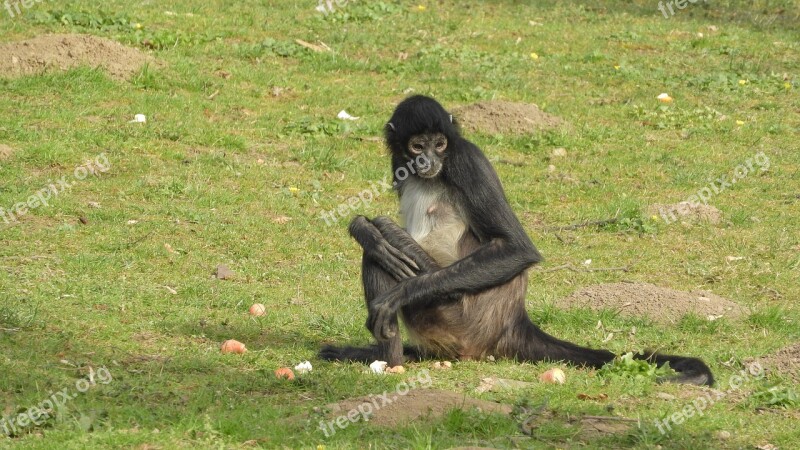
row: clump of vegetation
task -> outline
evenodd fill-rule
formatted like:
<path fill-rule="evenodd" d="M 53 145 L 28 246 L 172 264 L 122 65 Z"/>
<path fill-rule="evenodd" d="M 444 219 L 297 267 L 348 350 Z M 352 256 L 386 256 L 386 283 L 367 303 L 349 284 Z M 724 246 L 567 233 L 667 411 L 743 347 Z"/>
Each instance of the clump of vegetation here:
<path fill-rule="evenodd" d="M 748 400 L 749 407 L 757 408 L 795 408 L 800 407 L 800 396 L 794 388 L 781 383 L 775 384 L 764 386 L 751 394 Z"/>
<path fill-rule="evenodd" d="M 58 25 L 66 27 L 75 32 L 85 32 L 89 31 L 113 34 L 115 38 L 148 48 L 157 49 L 171 48 L 180 45 L 192 46 L 215 41 L 222 38 L 222 34 L 209 31 L 202 33 L 186 33 L 180 30 L 168 29 L 151 30 L 146 27 L 143 21 L 132 19 L 129 15 L 121 13 L 113 14 L 98 11 L 90 12 L 80 10 L 74 11 L 52 10 L 48 11 L 38 11 L 33 14 L 33 22 L 40 25 Z"/>
<path fill-rule="evenodd" d="M 611 362 L 604 365 L 597 373 L 603 377 L 620 377 L 631 378 L 654 381 L 673 376 L 676 372 L 667 363 L 660 367 L 645 360 L 635 359 L 633 352 L 629 352 L 616 358 Z"/>
<path fill-rule="evenodd" d="M 127 14 L 111 14 L 100 12 L 72 11 L 53 10 L 49 11 L 36 11 L 33 15 L 33 22 L 39 24 L 61 24 L 69 27 L 86 30 L 93 30 L 110 32 L 132 32 L 141 26 L 138 21 L 131 19 Z"/>

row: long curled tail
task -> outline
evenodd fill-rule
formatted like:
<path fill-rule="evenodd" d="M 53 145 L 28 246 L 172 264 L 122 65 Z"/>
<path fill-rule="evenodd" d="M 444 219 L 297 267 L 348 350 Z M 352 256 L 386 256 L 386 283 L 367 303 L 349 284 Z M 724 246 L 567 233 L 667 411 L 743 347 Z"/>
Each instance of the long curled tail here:
<path fill-rule="evenodd" d="M 645 360 L 652 363 L 656 363 L 660 367 L 668 362 L 670 367 L 679 373 L 673 377 L 667 378 L 663 380 L 673 382 L 689 384 L 713 386 L 715 380 L 708 366 L 701 360 L 697 358 L 662 354 L 646 351 L 644 355 L 634 355 L 635 359 Z"/>
<path fill-rule="evenodd" d="M 547 334 L 530 321 L 518 325 L 524 332 L 524 345 L 515 355 L 518 359 L 536 362 L 544 360 L 563 361 L 577 365 L 598 368 L 614 360 L 616 355 L 609 351 L 584 347 L 561 340 Z M 708 366 L 701 360 L 697 358 L 672 355 L 666 355 L 648 351 L 643 355 L 635 355 L 634 358 L 654 363 L 660 367 L 667 364 L 678 373 L 674 376 L 660 381 L 712 386 L 714 382 L 714 378 Z"/>

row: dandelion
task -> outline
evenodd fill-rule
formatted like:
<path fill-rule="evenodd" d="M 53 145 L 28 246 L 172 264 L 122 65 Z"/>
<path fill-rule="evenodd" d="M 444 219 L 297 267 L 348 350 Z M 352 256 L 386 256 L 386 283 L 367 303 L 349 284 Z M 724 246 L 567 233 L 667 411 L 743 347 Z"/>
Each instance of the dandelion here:
<path fill-rule="evenodd" d="M 738 82 L 739 85 L 744 85 L 748 83 L 749 81 L 750 80 L 740 79 Z"/>
<path fill-rule="evenodd" d="M 530 58 L 534 60 L 538 60 L 539 58 L 538 54 L 533 52 L 531 53 L 530 54 Z"/>
<path fill-rule="evenodd" d="M 426 6 L 421 4 L 417 6 L 417 10 L 421 11 L 425 11 L 426 10 Z"/>
<path fill-rule="evenodd" d="M 736 124 L 740 126 L 743 125 L 744 125 L 745 122 L 741 120 L 736 120 Z"/>

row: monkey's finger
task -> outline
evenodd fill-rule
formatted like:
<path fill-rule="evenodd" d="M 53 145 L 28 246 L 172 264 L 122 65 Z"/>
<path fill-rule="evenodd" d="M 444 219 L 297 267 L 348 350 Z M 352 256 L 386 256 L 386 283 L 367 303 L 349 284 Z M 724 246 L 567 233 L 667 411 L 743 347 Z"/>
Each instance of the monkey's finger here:
<path fill-rule="evenodd" d="M 382 246 L 380 252 L 381 254 L 379 260 L 381 262 L 381 266 L 388 272 L 398 281 L 413 277 L 417 275 L 400 257 L 406 257 L 395 248 L 387 245 L 386 247 Z"/>
<path fill-rule="evenodd" d="M 396 313 L 388 308 L 383 308 L 378 315 L 378 325 L 380 330 L 380 334 L 383 339 L 391 339 L 397 335 L 398 328 L 397 317 Z"/>
<path fill-rule="evenodd" d="M 382 330 L 382 336 L 386 339 L 390 339 L 394 338 L 397 334 L 397 323 L 393 321 L 388 321 L 383 324 Z"/>
<path fill-rule="evenodd" d="M 396 336 L 398 330 L 397 313 L 395 309 L 390 307 L 385 306 L 375 307 L 370 308 L 367 320 L 367 327 L 376 339 L 380 341 L 390 339 Z"/>
<path fill-rule="evenodd" d="M 400 255 L 400 261 L 403 261 L 408 266 L 415 270 L 419 270 L 419 266 L 418 266 L 416 261 L 415 261 L 409 256 L 393 247 Z"/>
<path fill-rule="evenodd" d="M 397 328 L 396 324 L 393 325 L 391 321 L 386 318 L 381 319 L 383 320 L 378 320 L 377 325 L 376 334 L 378 334 L 378 339 L 387 340 L 392 338 L 396 336 L 397 332 Z"/>
<path fill-rule="evenodd" d="M 416 262 L 404 253 L 393 246 L 389 244 L 387 248 L 391 254 L 404 263 L 415 270 L 419 270 L 419 267 Z"/>
<path fill-rule="evenodd" d="M 402 281 L 408 278 L 410 278 L 416 275 L 411 269 L 406 266 L 398 261 L 391 259 L 384 259 L 381 263 L 381 267 L 388 273 L 397 281 Z"/>
<path fill-rule="evenodd" d="M 377 331 L 376 328 L 376 324 L 375 317 L 371 312 L 368 316 L 366 326 L 367 328 L 377 340 L 380 340 L 380 335 Z"/>

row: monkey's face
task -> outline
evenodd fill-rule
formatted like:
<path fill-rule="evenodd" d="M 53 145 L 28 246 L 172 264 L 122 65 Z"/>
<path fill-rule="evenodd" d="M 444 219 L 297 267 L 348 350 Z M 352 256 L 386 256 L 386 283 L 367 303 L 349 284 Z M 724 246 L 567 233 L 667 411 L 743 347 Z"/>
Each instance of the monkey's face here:
<path fill-rule="evenodd" d="M 417 175 L 423 178 L 433 178 L 437 176 L 443 167 L 443 161 L 447 147 L 447 139 L 445 135 L 441 133 L 426 133 L 412 136 L 409 140 L 408 145 L 408 151 L 415 164 Z"/>

